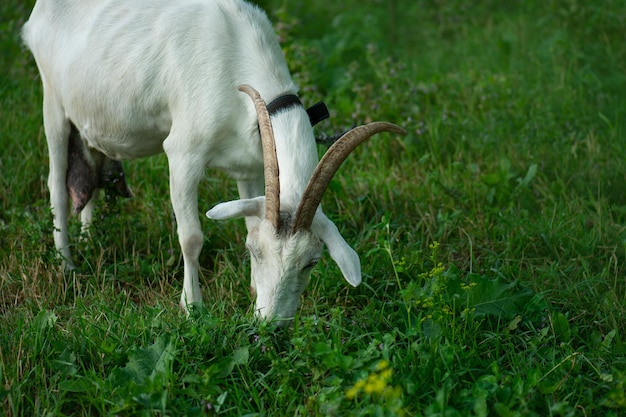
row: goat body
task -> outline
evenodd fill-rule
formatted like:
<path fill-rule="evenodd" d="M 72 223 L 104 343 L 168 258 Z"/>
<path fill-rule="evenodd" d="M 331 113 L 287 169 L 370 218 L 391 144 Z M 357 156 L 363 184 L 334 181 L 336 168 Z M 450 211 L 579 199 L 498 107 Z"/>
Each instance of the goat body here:
<path fill-rule="evenodd" d="M 117 179 L 114 191 L 123 196 L 130 195 L 118 160 L 145 157 L 165 151 L 168 158 L 171 196 L 184 262 L 184 280 L 181 303 L 184 308 L 202 300 L 198 279 L 198 257 L 204 242 L 198 214 L 198 184 L 207 167 L 224 170 L 237 181 L 241 199 L 220 204 L 206 214 L 215 219 L 245 217 L 248 230 L 247 245 L 252 255 L 252 286 L 257 293 L 256 312 L 266 318 L 292 318 L 313 266 L 321 256 L 322 240 L 350 284 L 358 285 L 361 279 L 359 257 L 345 242 L 332 222 L 322 213 L 318 199 L 307 227 L 292 231 L 289 223 L 267 222 L 264 189 L 269 180 L 264 174 L 264 158 L 259 130 L 260 118 L 255 103 L 237 89 L 245 83 L 254 86 L 260 97 L 272 98 L 297 92 L 271 24 L 262 10 L 241 0 L 38 0 L 23 30 L 23 37 L 34 56 L 43 82 L 43 114 L 50 159 L 48 184 L 54 220 L 54 243 L 66 263 L 71 266 L 67 222 L 70 197 L 86 228 L 91 221 L 96 189 L 112 178 Z M 303 199 L 306 187 L 318 163 L 315 141 L 306 111 L 300 106 L 291 106 L 266 119 L 274 136 L 276 167 L 276 203 L 282 217 L 291 218 Z"/>

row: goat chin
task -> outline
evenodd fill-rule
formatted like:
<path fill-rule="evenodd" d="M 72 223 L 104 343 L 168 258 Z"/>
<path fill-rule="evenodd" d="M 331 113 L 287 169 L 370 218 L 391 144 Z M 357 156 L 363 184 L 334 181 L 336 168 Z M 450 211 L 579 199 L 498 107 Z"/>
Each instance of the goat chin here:
<path fill-rule="evenodd" d="M 320 201 L 330 179 L 350 151 L 369 136 L 384 131 L 403 133 L 402 128 L 383 122 L 353 129 L 336 142 L 318 166 L 317 148 L 308 115 L 297 99 L 269 114 L 264 100 L 297 93 L 272 25 L 262 9 L 241 0 L 200 1 L 196 0 L 101 0 L 96 4 L 82 0 L 38 0 L 22 32 L 25 43 L 34 55 L 43 83 L 43 115 L 50 162 L 48 181 L 54 224 L 54 243 L 66 265 L 72 265 L 67 222 L 70 199 L 76 212 L 80 211 L 84 230 L 89 226 L 98 188 L 126 197 L 131 196 L 119 159 L 141 158 L 165 151 L 169 165 L 170 192 L 184 264 L 184 280 L 180 304 L 187 310 L 202 302 L 198 261 L 204 239 L 198 215 L 198 184 L 207 168 L 221 169 L 237 180 L 241 200 L 223 203 L 208 211 L 209 217 L 217 219 L 245 217 L 248 230 L 247 244 L 254 264 L 251 276 L 258 304 L 274 307 L 257 313 L 268 319 L 293 316 L 312 266 L 321 257 L 321 242 L 325 242 L 349 284 L 360 284 L 360 260 L 320 209 Z M 287 224 L 282 218 L 294 219 Z"/>

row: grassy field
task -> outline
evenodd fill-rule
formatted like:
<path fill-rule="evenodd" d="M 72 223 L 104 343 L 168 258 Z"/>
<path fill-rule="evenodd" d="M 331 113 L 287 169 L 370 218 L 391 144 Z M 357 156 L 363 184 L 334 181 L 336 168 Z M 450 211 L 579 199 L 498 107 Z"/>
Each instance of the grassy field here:
<path fill-rule="evenodd" d="M 41 120 L 41 88 L 35 64 L 18 39 L 18 31 L 28 15 L 33 1 L 5 0 L 0 7 L 0 416 L 191 415 L 306 416 L 618 416 L 626 414 L 626 47 L 626 3 L 621 0 L 494 1 L 423 0 L 317 2 L 267 0 L 262 4 L 276 25 L 304 103 L 325 100 L 333 116 L 316 130 L 328 134 L 371 120 L 389 120 L 410 131 L 406 139 L 383 134 L 359 148 L 341 168 L 324 199 L 324 208 L 362 257 L 363 284 L 355 289 L 346 284 L 327 254 L 315 271 L 293 327 L 277 332 L 253 319 L 248 291 L 249 263 L 244 245 L 244 222 L 202 220 L 206 238 L 201 260 L 205 309 L 189 319 L 180 313 L 177 303 L 182 285 L 182 260 L 171 222 L 166 159 L 162 156 L 124 163 L 135 198 L 101 204 L 90 240 L 80 242 L 77 219 L 72 220 L 77 272 L 64 275 L 54 253 L 46 184 L 47 153 Z M 237 195 L 235 182 L 210 171 L 200 190 L 201 211 Z"/>

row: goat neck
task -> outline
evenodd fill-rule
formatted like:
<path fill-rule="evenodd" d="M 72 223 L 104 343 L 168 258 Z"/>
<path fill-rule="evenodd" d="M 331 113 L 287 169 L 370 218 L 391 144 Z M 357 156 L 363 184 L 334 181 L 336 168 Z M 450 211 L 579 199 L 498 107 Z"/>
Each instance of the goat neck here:
<path fill-rule="evenodd" d="M 274 163 L 274 157 L 279 167 L 271 171 L 278 174 L 274 176 L 268 177 L 268 163 L 270 156 L 264 154 L 266 188 L 268 181 L 278 186 L 279 206 L 280 218 L 291 219 L 284 224 L 278 223 L 278 229 L 285 231 L 291 228 L 294 213 L 299 204 L 307 184 L 318 162 L 317 148 L 313 131 L 307 112 L 301 104 L 287 106 L 273 113 L 269 124 L 272 129 L 271 135 L 274 139 L 274 148 L 275 152 L 270 163 Z M 272 147 L 265 144 L 271 141 L 264 138 L 270 136 L 270 132 L 266 134 L 261 131 L 262 135 L 263 146 L 268 148 Z M 259 127 L 265 122 L 263 116 L 259 117 Z M 264 110 L 256 115 L 264 115 L 267 111 Z M 266 198 L 273 198 L 266 193 Z"/>

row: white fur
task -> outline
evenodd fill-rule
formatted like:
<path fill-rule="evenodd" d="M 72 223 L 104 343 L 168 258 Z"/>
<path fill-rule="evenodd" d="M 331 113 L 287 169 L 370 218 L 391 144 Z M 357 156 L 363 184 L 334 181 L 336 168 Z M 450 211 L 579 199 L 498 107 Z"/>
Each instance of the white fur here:
<path fill-rule="evenodd" d="M 356 286 L 360 281 L 359 257 L 346 243 L 330 220 L 318 209 L 310 232 L 278 235 L 264 219 L 263 163 L 256 114 L 251 99 L 236 89 L 241 84 L 251 84 L 267 102 L 280 95 L 296 91 L 274 31 L 265 14 L 258 8 L 239 0 L 38 0 L 22 34 L 38 65 L 44 88 L 44 124 L 50 155 L 49 189 L 54 219 L 54 238 L 56 247 L 66 262 L 71 263 L 67 223 L 68 213 L 68 194 L 65 182 L 68 163 L 68 139 L 71 122 L 77 127 L 87 145 L 115 159 L 133 159 L 165 152 L 169 161 L 171 198 L 178 225 L 178 234 L 184 260 L 184 281 L 181 305 L 185 308 L 202 300 L 198 277 L 198 259 L 203 241 L 198 212 L 198 185 L 207 167 L 222 169 L 237 180 L 241 200 L 219 204 L 206 214 L 215 219 L 245 217 L 248 230 L 247 244 L 252 253 L 252 285 L 257 292 L 256 311 L 262 318 L 292 318 L 310 274 L 310 266 L 319 260 L 323 240 L 349 283 Z M 318 160 L 313 132 L 304 109 L 293 107 L 272 117 L 280 172 L 281 212 L 293 213 Z M 91 220 L 94 203 L 90 200 L 81 217 L 86 227 Z"/>

